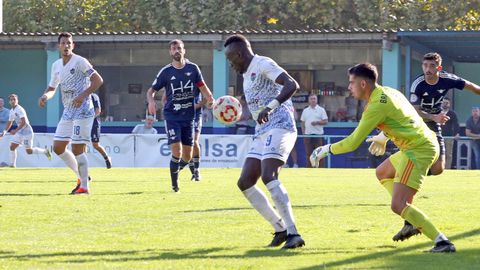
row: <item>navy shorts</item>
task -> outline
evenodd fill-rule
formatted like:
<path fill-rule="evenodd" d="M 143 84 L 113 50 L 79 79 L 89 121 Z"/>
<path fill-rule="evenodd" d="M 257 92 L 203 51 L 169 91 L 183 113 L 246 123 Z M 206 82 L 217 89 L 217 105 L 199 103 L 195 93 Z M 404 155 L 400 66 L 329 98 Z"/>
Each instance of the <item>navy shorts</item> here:
<path fill-rule="evenodd" d="M 430 122 L 426 122 L 427 126 L 433 131 L 434 131 L 437 137 L 437 140 L 439 144 L 440 148 L 440 156 L 444 156 L 446 152 L 445 148 L 445 144 L 444 139 L 442 135 L 442 132 L 441 125 L 433 121 L 428 121 Z"/>
<path fill-rule="evenodd" d="M 101 130 L 100 123 L 95 119 L 94 119 L 91 131 L 91 142 L 96 143 L 98 143 L 100 140 L 100 128 Z"/>
<path fill-rule="evenodd" d="M 194 120 L 176 120 L 178 121 L 165 120 L 165 130 L 168 137 L 168 144 L 171 144 L 179 142 L 183 145 L 193 146 L 194 122 Z"/>

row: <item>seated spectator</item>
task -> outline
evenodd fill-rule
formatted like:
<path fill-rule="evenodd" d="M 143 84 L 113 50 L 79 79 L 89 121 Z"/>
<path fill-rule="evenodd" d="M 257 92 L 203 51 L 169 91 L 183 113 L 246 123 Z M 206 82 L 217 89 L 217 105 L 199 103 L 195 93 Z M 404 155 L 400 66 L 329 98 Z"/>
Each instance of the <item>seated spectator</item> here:
<path fill-rule="evenodd" d="M 145 120 L 144 124 L 142 124 L 136 125 L 132 131 L 132 134 L 156 134 L 158 133 L 156 129 L 153 126 L 154 120 L 155 120 L 153 116 L 149 115 L 148 115 Z"/>

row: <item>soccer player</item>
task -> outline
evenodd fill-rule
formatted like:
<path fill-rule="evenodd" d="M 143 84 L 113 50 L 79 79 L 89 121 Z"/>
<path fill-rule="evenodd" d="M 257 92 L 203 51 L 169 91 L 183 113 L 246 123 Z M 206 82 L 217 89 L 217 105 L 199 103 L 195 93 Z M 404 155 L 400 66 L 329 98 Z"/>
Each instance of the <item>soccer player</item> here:
<path fill-rule="evenodd" d="M 100 143 L 100 133 L 101 129 L 100 120 L 98 119 L 101 112 L 101 105 L 100 100 L 97 94 L 93 93 L 92 92 L 91 97 L 95 112 L 95 116 L 93 122 L 91 133 L 91 141 L 94 148 L 101 154 L 105 161 L 106 167 L 108 169 L 110 169 L 112 165 L 111 161 L 111 157 L 109 157 L 104 148 Z"/>
<path fill-rule="evenodd" d="M 53 97 L 58 86 L 60 89 L 64 110 L 55 132 L 53 145 L 54 151 L 77 176 L 77 186 L 72 190 L 71 194 L 75 195 L 80 194 L 89 194 L 88 177 L 88 161 L 85 153 L 86 147 L 86 143 L 90 142 L 91 131 L 95 114 L 93 104 L 90 95 L 100 87 L 103 83 L 103 79 L 86 59 L 78 55 L 73 53 L 74 45 L 72 35 L 67 32 L 63 32 L 58 37 L 58 46 L 62 57 L 52 64 L 51 79 L 49 85 L 42 96 L 39 99 L 38 103 L 41 108 L 45 107 L 47 101 Z M 72 147 L 72 151 L 68 151 L 67 147 L 71 141 Z"/>
<path fill-rule="evenodd" d="M 202 111 L 205 104 L 206 100 L 201 98 L 201 94 L 198 90 L 195 96 L 195 104 L 194 133 L 193 156 L 189 164 L 189 168 L 192 174 L 191 181 L 200 181 L 201 179 L 199 168 L 200 164 L 200 152 L 201 150 L 199 141 L 202 128 Z"/>
<path fill-rule="evenodd" d="M 201 72 L 198 66 L 185 58 L 185 50 L 183 41 L 176 39 L 169 42 L 169 53 L 172 58 L 172 62 L 161 69 L 158 74 L 152 85 L 147 92 L 148 110 L 150 114 L 154 115 L 156 111 L 156 105 L 154 99 L 155 92 L 165 88 L 165 104 L 163 110 L 165 121 L 165 128 L 172 154 L 170 165 L 170 172 L 173 192 L 179 192 L 178 177 L 179 171 L 189 164 L 192 157 L 193 133 L 195 113 L 194 102 L 196 89 L 199 89 L 206 101 L 207 106 L 211 107 L 214 100 L 211 91 L 205 83 Z"/>
<path fill-rule="evenodd" d="M 18 95 L 12 93 L 9 97 L 9 103 L 11 107 L 9 114 L 9 119 L 7 123 L 5 128 L 0 135 L 0 140 L 9 131 L 12 125 L 15 120 L 17 126 L 16 129 L 11 130 L 10 134 L 14 136 L 10 144 L 10 167 L 16 167 L 17 153 L 16 149 L 17 149 L 19 145 L 23 145 L 26 149 L 26 153 L 30 155 L 33 154 L 44 154 L 51 161 L 51 155 L 50 150 L 36 147 L 32 147 L 33 143 L 34 134 L 27 115 L 23 107 L 19 105 Z"/>
<path fill-rule="evenodd" d="M 412 84 L 410 91 L 410 101 L 414 106 L 417 111 L 424 120 L 429 128 L 435 132 L 440 146 L 440 157 L 432 166 L 430 170 L 432 175 L 437 175 L 442 173 L 445 168 L 445 147 L 444 140 L 441 133 L 441 126 L 445 124 L 450 118 L 444 113 L 442 113 L 442 103 L 450 88 L 454 88 L 462 90 L 466 89 L 480 96 L 480 86 L 468 81 L 453 74 L 442 71 L 442 59 L 439 53 L 428 53 L 424 55 L 422 65 L 423 74 L 416 78 Z"/>
<path fill-rule="evenodd" d="M 377 84 L 378 73 L 374 65 L 366 63 L 349 68 L 349 89 L 356 99 L 368 101 L 358 126 L 350 136 L 336 143 L 324 145 L 315 150 L 310 159 L 312 164 L 316 166 L 320 160 L 330 154 L 340 154 L 350 152 L 358 148 L 364 138 L 375 128 L 381 129 L 386 137 L 390 138 L 400 150 L 381 163 L 376 170 L 376 175 L 380 182 L 392 196 L 391 207 L 392 211 L 418 228 L 422 233 L 435 242 L 434 246 L 429 252 L 455 252 L 455 246 L 439 231 L 422 211 L 412 204 L 415 195 L 420 189 L 429 168 L 439 158 L 439 145 L 434 132 L 430 130 L 423 120 L 401 92 L 394 89 L 382 86 Z M 371 141 L 375 144 L 380 144 L 385 142 Z"/>
<path fill-rule="evenodd" d="M 298 248 L 306 244 L 298 232 L 296 226 L 291 203 L 286 189 L 279 180 L 279 173 L 282 167 L 286 162 L 297 138 L 297 132 L 293 112 L 294 108 L 290 99 L 299 88 L 298 83 L 282 68 L 270 58 L 254 54 L 249 41 L 242 35 L 237 34 L 227 38 L 224 44 L 226 56 L 233 68 L 243 76 L 243 84 L 244 92 L 249 109 L 257 123 L 255 130 L 255 134 L 241 172 L 237 185 L 251 205 L 272 225 L 275 231 L 273 239 L 269 246 L 279 246 L 284 242 L 286 242 L 282 248 Z M 255 185 L 260 177 L 270 193 L 277 210 L 273 208 L 265 194 Z"/>
<path fill-rule="evenodd" d="M 442 59 L 439 53 L 428 53 L 423 56 L 422 66 L 423 74 L 417 77 L 412 84 L 410 91 L 410 101 L 430 129 L 436 133 L 437 138 L 440 148 L 440 157 L 430 168 L 428 175 L 438 175 L 444 172 L 446 156 L 444 139 L 442 135 L 442 126 L 451 119 L 442 110 L 442 103 L 448 93 L 449 89 L 454 88 L 462 90 L 466 89 L 476 94 L 480 94 L 480 86 L 449 73 L 442 71 Z M 412 225 L 406 220 L 404 226 L 393 238 L 394 241 L 404 241 L 412 236 L 420 233 L 419 230 Z M 387 138 L 380 133 L 379 137 L 373 140 L 384 140 Z"/>

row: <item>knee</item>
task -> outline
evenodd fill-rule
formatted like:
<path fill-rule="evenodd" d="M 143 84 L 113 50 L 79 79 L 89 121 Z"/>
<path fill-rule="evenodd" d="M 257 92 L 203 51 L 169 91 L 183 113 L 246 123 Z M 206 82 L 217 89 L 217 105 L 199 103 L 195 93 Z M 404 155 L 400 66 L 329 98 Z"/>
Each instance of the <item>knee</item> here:
<path fill-rule="evenodd" d="M 27 154 L 31 155 L 33 152 L 33 150 L 31 148 L 27 148 L 26 151 Z"/>
<path fill-rule="evenodd" d="M 252 182 L 247 180 L 249 179 L 244 178 L 240 178 L 237 182 L 237 187 L 242 191 L 243 191 L 253 186 L 250 182 Z"/>
<path fill-rule="evenodd" d="M 391 207 L 392 212 L 396 213 L 397 215 L 401 215 L 402 212 L 405 207 L 407 206 L 405 202 L 401 202 L 393 201 L 392 200 Z"/>
<path fill-rule="evenodd" d="M 64 147 L 59 146 L 55 146 L 54 145 L 53 150 L 56 153 L 54 154 L 60 155 L 64 153 L 66 148 Z"/>

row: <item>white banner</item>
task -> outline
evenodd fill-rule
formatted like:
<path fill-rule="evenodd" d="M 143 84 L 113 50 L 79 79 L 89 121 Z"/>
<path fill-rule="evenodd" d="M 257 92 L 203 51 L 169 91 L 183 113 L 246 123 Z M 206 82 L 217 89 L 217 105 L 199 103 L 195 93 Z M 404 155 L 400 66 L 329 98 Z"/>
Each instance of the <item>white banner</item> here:
<path fill-rule="evenodd" d="M 251 140 L 251 136 L 243 135 L 200 135 L 201 157 L 201 167 L 210 168 L 238 168 L 243 166 L 244 159 L 247 153 Z M 135 146 L 136 152 L 135 167 L 169 167 L 171 152 L 167 142 L 166 134 L 160 135 L 140 135 L 136 136 L 136 142 Z"/>
<path fill-rule="evenodd" d="M 105 149 L 108 155 L 111 156 L 113 167 L 169 167 L 171 152 L 167 142 L 166 134 L 151 135 L 113 134 L 101 134 L 100 143 Z M 251 136 L 245 135 L 201 135 L 200 139 L 201 149 L 201 167 L 210 168 L 238 168 L 242 166 L 251 141 Z M 66 167 L 63 162 L 52 150 L 53 138 L 53 134 L 36 133 L 34 139 L 33 147 L 47 148 L 52 151 L 52 162 L 43 155 L 28 155 L 23 146 L 17 147 L 17 167 Z M 105 167 L 105 163 L 103 157 L 93 148 L 91 144 L 87 144 L 87 155 L 90 167 Z M 12 136 L 8 135 L 0 140 L 0 163 L 5 162 L 10 164 L 9 150 L 9 146 Z"/>

